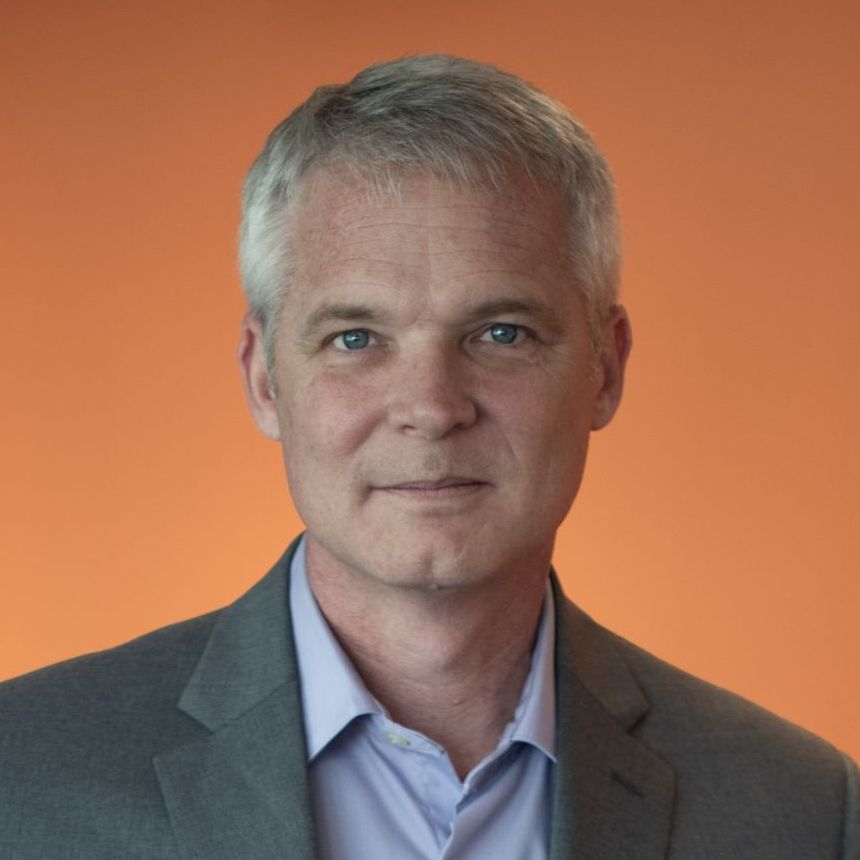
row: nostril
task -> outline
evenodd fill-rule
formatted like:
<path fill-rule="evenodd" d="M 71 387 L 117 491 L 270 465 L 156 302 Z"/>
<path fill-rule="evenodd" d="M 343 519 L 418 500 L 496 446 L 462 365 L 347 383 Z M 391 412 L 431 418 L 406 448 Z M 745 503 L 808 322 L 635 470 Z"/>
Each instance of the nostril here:
<path fill-rule="evenodd" d="M 465 396 L 451 396 L 445 397 L 414 397 L 393 402 L 389 409 L 389 415 L 393 424 L 402 431 L 420 435 L 427 438 L 439 438 L 446 435 L 454 429 L 468 427 L 476 421 L 477 410 L 473 401 Z"/>

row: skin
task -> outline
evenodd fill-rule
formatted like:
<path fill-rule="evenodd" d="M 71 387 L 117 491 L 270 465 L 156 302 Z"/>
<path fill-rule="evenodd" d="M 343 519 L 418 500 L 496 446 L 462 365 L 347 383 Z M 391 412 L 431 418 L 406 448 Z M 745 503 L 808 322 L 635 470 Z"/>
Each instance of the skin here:
<path fill-rule="evenodd" d="M 427 174 L 411 174 L 398 198 L 382 197 L 357 178 L 320 169 L 307 177 L 289 225 L 295 265 L 279 323 L 273 379 L 267 373 L 259 321 L 248 315 L 243 322 L 239 358 L 250 411 L 263 434 L 281 443 L 291 494 L 308 530 L 308 576 L 320 607 L 369 688 L 398 721 L 442 743 L 461 778 L 495 746 L 518 701 L 527 672 L 556 531 L 573 502 L 582 477 L 590 432 L 606 425 L 618 408 L 631 333 L 624 309 L 615 306 L 606 314 L 598 372 L 593 371 L 585 312 L 565 257 L 566 223 L 556 197 L 514 176 L 504 194 L 453 188 Z"/>

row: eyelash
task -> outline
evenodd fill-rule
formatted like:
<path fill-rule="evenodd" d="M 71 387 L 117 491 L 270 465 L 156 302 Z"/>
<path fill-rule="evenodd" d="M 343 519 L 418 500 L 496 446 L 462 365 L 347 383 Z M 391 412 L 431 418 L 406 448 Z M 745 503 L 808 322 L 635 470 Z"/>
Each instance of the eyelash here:
<path fill-rule="evenodd" d="M 330 343 L 339 351 L 346 352 L 359 352 L 363 350 L 357 349 L 352 350 L 345 346 L 338 346 L 337 342 L 349 334 L 357 334 L 359 333 L 367 335 L 371 342 L 376 340 L 375 335 L 366 329 L 358 328 L 341 331 L 336 334 L 330 339 Z M 372 343 L 368 343 L 367 346 L 373 345 Z"/>
<path fill-rule="evenodd" d="M 378 342 L 377 336 L 367 329 L 361 328 L 354 328 L 341 331 L 332 336 L 328 342 L 333 345 L 335 349 L 341 352 L 360 352 Z M 536 340 L 536 334 L 530 329 L 520 324 L 503 322 L 493 322 L 481 330 L 477 335 L 477 339 L 482 342 L 496 326 L 516 329 L 514 341 L 508 344 L 492 341 L 500 345 L 515 347 L 521 345 L 524 340 Z M 350 349 L 344 345 L 338 345 L 338 341 L 350 334 L 364 334 L 369 338 L 369 342 L 362 348 Z"/>
<path fill-rule="evenodd" d="M 531 330 L 521 325 L 515 323 L 499 322 L 494 322 L 482 330 L 479 336 L 479 340 L 483 340 L 485 336 L 490 334 L 494 328 L 510 328 L 515 330 L 514 342 L 507 343 L 496 341 L 492 342 L 505 346 L 520 346 L 524 340 L 534 339 L 535 335 Z"/>

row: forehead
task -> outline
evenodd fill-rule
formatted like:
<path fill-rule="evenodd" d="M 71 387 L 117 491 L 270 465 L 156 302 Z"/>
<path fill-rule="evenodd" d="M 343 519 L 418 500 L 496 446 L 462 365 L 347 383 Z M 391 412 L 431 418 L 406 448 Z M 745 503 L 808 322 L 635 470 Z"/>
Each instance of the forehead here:
<path fill-rule="evenodd" d="M 463 187 L 415 169 L 396 178 L 393 183 L 376 182 L 342 169 L 317 169 L 306 177 L 288 223 L 295 264 L 306 272 L 368 262 L 376 256 L 378 262 L 433 265 L 438 271 L 468 261 L 473 264 L 499 265 L 529 271 L 556 264 L 567 256 L 567 222 L 559 196 L 513 173 L 503 190 Z"/>

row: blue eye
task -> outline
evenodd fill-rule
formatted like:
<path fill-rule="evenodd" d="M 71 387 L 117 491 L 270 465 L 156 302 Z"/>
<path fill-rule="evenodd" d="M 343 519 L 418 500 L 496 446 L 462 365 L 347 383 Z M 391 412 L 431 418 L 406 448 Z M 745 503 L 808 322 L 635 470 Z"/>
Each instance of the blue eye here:
<path fill-rule="evenodd" d="M 336 337 L 334 343 L 341 344 L 343 349 L 350 350 L 359 350 L 369 346 L 371 338 L 368 331 L 360 329 L 346 331 Z"/>
<path fill-rule="evenodd" d="M 488 333 L 491 339 L 498 343 L 507 345 L 512 344 L 516 341 L 520 331 L 518 326 L 511 324 L 494 324 L 488 329 Z"/>

